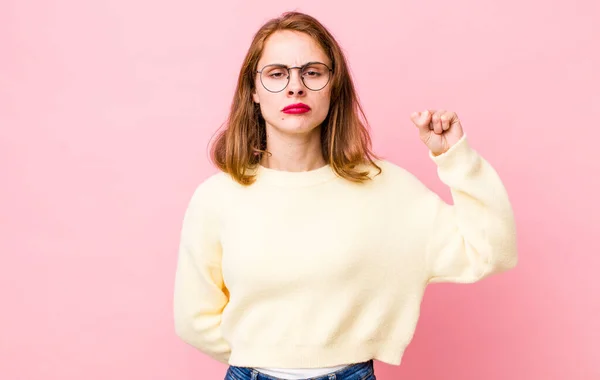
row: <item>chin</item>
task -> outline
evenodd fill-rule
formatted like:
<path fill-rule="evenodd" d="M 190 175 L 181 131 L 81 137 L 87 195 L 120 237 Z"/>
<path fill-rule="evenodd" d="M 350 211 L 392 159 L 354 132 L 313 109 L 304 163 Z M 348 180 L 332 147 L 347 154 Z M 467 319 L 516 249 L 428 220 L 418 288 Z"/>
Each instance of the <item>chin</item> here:
<path fill-rule="evenodd" d="M 316 122 L 313 120 L 302 120 L 298 117 L 295 121 L 292 117 L 286 120 L 279 120 L 280 123 L 271 123 L 275 129 L 285 133 L 294 134 L 301 134 L 308 133 L 312 131 L 320 126 L 322 122 Z"/>

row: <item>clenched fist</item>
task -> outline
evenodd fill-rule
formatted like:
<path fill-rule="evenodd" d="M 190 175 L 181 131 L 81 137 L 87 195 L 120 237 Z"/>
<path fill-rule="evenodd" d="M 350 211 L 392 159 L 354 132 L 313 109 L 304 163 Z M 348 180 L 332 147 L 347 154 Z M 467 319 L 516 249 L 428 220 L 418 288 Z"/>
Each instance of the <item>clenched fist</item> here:
<path fill-rule="evenodd" d="M 444 153 L 460 140 L 464 134 L 462 126 L 456 113 L 443 110 L 428 110 L 421 112 L 415 112 L 411 114 L 411 120 L 419 128 L 419 135 L 424 144 L 427 146 L 434 156 L 436 156 Z"/>

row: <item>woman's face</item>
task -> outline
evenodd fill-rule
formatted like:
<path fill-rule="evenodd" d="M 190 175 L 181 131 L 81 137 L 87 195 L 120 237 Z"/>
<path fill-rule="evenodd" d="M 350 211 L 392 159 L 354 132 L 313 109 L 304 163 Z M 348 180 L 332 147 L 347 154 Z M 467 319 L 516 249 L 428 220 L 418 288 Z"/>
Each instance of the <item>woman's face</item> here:
<path fill-rule="evenodd" d="M 279 31 L 272 34 L 266 41 L 263 52 L 257 66 L 258 71 L 264 71 L 261 78 L 261 74 L 256 73 L 255 86 L 256 90 L 253 94 L 253 100 L 260 105 L 261 113 L 266 122 L 268 128 L 274 128 L 283 134 L 301 134 L 310 132 L 321 124 L 327 116 L 330 103 L 330 96 L 331 80 L 321 89 L 314 91 L 306 87 L 300 75 L 304 76 L 305 84 L 314 89 L 318 89 L 326 79 L 323 75 L 331 77 L 332 73 L 324 71 L 325 67 L 318 64 L 307 66 L 302 74 L 300 69 L 290 69 L 290 78 L 286 88 L 278 92 L 285 85 L 288 74 L 285 69 L 269 65 L 278 64 L 290 67 L 301 67 L 310 62 L 319 62 L 331 67 L 331 62 L 324 51 L 308 34 L 292 31 Z M 300 103 L 306 106 L 287 110 L 284 108 Z M 263 87 L 264 82 L 271 91 Z"/>

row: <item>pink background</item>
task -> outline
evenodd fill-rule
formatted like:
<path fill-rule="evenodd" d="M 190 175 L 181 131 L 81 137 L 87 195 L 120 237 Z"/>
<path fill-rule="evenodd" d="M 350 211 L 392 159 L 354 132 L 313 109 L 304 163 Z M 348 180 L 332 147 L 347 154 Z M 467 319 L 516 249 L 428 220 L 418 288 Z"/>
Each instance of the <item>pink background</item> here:
<path fill-rule="evenodd" d="M 561 2 L 488 0 L 377 2 L 266 1 L 258 2 L 228 1 L 206 2 L 177 0 L 153 2 L 135 0 L 63 1 L 3 0 L 0 6 L 0 337 L 0 380 L 223 379 L 226 367 L 197 352 L 174 336 L 172 317 L 172 295 L 179 231 L 185 205 L 195 186 L 214 170 L 207 162 L 206 145 L 227 114 L 240 64 L 255 30 L 269 18 L 293 8 L 313 14 L 332 30 L 345 50 L 372 128 L 375 151 L 410 170 L 449 201 L 449 191 L 441 184 L 408 116 L 413 111 L 441 107 L 458 113 L 474 147 L 496 167 L 512 197 L 519 230 L 520 263 L 515 270 L 474 285 L 431 285 L 426 294 L 416 334 L 399 368 L 376 362 L 377 379 L 600 379 L 600 287 L 597 280 L 600 263 L 599 233 L 600 51 L 600 3 L 594 0 Z"/>

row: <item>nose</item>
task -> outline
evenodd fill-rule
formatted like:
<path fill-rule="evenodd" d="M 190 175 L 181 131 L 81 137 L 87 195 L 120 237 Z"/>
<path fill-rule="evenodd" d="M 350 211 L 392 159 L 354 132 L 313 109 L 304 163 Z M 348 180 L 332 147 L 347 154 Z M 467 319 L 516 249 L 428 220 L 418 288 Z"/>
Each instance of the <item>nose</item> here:
<path fill-rule="evenodd" d="M 288 95 L 303 95 L 306 93 L 304 83 L 302 82 L 300 69 L 296 70 L 289 69 L 290 78 L 287 90 L 288 90 Z"/>

